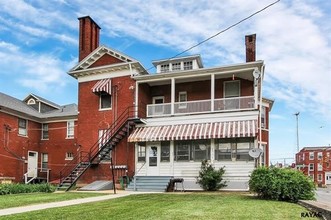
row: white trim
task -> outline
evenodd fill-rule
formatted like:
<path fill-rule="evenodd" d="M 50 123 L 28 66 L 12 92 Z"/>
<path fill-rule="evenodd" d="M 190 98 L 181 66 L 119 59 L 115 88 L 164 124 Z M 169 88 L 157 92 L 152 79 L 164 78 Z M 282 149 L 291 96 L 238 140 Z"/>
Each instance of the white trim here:
<path fill-rule="evenodd" d="M 131 75 L 136 73 L 137 74 L 140 72 L 133 68 L 132 73 L 128 67 L 127 69 L 125 69 L 117 70 L 116 72 L 114 71 L 106 70 L 108 69 L 98 71 L 99 74 L 95 74 L 91 75 L 87 74 L 83 76 L 80 76 L 77 78 L 78 82 L 79 83 L 92 81 L 105 79 L 106 78 L 110 78 L 110 79 L 127 76 L 131 78 Z"/>
<path fill-rule="evenodd" d="M 187 91 L 180 91 L 178 94 L 178 102 L 179 106 L 178 107 L 179 109 L 183 109 L 187 108 L 187 103 L 179 103 L 182 102 L 187 102 L 188 100 L 187 95 Z M 185 95 L 186 99 L 183 101 L 180 100 L 181 95 Z"/>

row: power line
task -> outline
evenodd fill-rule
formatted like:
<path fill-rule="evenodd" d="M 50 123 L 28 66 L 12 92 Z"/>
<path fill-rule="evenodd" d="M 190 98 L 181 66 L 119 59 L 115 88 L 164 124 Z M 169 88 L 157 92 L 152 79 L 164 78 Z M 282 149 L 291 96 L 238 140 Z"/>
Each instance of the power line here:
<path fill-rule="evenodd" d="M 163 61 L 163 63 L 170 60 L 171 59 L 178 57 L 178 56 L 183 54 L 193 49 L 194 48 L 199 46 L 204 43 L 221 34 L 238 25 L 243 22 L 260 13 L 270 7 L 274 5 L 279 2 L 281 1 L 279 0 L 278 0 L 274 2 L 257 11 L 241 20 L 220 31 L 213 35 L 198 43 L 183 51 L 179 53 L 174 56 L 167 59 L 168 60 Z M 151 67 L 147 69 L 147 71 L 153 68 L 155 67 Z"/>

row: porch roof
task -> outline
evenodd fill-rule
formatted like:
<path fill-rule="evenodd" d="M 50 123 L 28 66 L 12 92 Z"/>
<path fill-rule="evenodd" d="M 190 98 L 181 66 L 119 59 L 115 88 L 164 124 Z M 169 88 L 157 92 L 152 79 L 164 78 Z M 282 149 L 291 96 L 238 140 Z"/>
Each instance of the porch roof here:
<path fill-rule="evenodd" d="M 129 143 L 130 142 L 162 141 L 179 140 L 195 140 L 200 139 L 223 138 L 248 137 L 255 137 L 257 134 L 257 120 L 242 120 L 240 121 L 233 121 L 217 122 L 207 123 L 185 124 L 175 125 L 153 126 L 138 127 L 128 138 Z"/>

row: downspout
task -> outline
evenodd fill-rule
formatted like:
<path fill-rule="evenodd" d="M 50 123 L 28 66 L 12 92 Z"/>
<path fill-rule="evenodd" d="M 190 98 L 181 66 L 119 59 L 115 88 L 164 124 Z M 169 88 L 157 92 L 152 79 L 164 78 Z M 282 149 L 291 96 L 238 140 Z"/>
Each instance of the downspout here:
<path fill-rule="evenodd" d="M 259 106 L 259 149 L 263 149 L 261 148 L 262 146 L 262 128 L 261 124 L 262 125 L 261 121 L 262 105 L 262 89 L 264 74 L 265 65 L 263 64 L 262 68 L 261 68 L 260 85 L 260 95 L 259 99 L 260 97 L 259 103 L 260 101 Z M 263 165 L 262 164 L 261 158 L 259 161 L 259 166 Z M 266 156 L 264 156 L 264 161 L 266 158 Z M 264 152 L 263 152 L 264 154 L 266 153 Z"/>

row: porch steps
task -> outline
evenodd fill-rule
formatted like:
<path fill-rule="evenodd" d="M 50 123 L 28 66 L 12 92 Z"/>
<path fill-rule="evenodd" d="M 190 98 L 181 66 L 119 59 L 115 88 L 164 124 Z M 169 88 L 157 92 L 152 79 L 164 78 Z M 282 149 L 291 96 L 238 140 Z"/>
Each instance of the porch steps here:
<path fill-rule="evenodd" d="M 172 177 L 173 176 L 134 176 L 134 180 L 132 180 L 126 189 L 126 190 L 131 191 L 137 191 L 156 192 L 164 192 L 166 191 Z M 134 185 L 135 183 L 135 187 Z"/>

